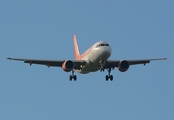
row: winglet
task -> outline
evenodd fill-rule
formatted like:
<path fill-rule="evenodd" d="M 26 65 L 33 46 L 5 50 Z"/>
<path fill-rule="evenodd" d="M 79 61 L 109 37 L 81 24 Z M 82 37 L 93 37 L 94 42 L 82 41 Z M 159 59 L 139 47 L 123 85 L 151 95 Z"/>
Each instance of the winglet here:
<path fill-rule="evenodd" d="M 7 60 L 11 58 L 4 57 L 4 60 Z"/>
<path fill-rule="evenodd" d="M 74 55 L 76 60 L 79 60 L 80 59 L 80 55 L 77 41 L 76 36 L 77 35 L 73 35 L 74 47 Z"/>

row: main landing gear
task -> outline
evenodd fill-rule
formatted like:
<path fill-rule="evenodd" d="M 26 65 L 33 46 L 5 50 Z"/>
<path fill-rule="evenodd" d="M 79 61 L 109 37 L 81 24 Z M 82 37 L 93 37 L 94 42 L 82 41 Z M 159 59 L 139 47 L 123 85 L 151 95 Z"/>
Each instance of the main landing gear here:
<path fill-rule="evenodd" d="M 73 78 L 75 82 L 77 80 L 77 76 L 75 75 L 74 74 L 74 70 L 72 70 L 72 75 L 69 76 L 69 80 L 72 81 Z"/>
<path fill-rule="evenodd" d="M 107 74 L 105 78 L 106 80 L 107 82 L 110 78 L 111 82 L 113 79 L 113 75 L 110 75 L 111 69 L 111 68 L 106 69 L 108 70 L 108 76 Z"/>
<path fill-rule="evenodd" d="M 111 69 L 112 68 L 108 68 L 107 70 L 108 72 L 108 76 L 107 74 L 105 78 L 106 80 L 107 82 L 110 78 L 111 82 L 113 79 L 113 75 L 110 75 Z M 99 63 L 101 67 L 100 71 L 103 72 L 104 72 L 105 68 L 104 70 L 104 66 L 106 62 L 106 61 L 101 60 L 100 62 L 99 60 Z"/>
<path fill-rule="evenodd" d="M 105 78 L 106 80 L 107 82 L 110 78 L 111 81 L 113 81 L 113 75 L 110 75 L 111 69 L 112 68 L 108 68 L 107 70 L 108 72 L 108 76 L 107 74 Z M 103 71 L 104 73 L 104 69 L 102 68 L 100 69 L 101 73 Z"/>

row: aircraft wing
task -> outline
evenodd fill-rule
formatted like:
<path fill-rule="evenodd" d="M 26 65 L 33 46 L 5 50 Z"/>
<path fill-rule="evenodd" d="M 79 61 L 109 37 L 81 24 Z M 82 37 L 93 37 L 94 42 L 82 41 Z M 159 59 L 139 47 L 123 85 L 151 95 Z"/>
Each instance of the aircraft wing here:
<path fill-rule="evenodd" d="M 27 63 L 31 65 L 33 64 L 46 65 L 48 67 L 52 67 L 50 66 L 57 67 L 61 67 L 62 65 L 66 60 L 46 60 L 36 59 L 32 59 L 18 58 L 5 58 L 11 60 L 24 61 L 24 63 Z M 75 69 L 80 69 L 81 64 L 82 65 L 85 65 L 87 63 L 83 60 L 71 60 L 73 61 L 75 65 Z"/>
<path fill-rule="evenodd" d="M 125 60 L 128 61 L 130 65 L 144 64 L 144 65 L 148 63 L 150 63 L 150 61 L 162 60 L 166 60 L 168 58 L 159 58 L 155 59 L 146 59 L 132 60 Z M 105 69 L 110 68 L 118 67 L 118 66 L 120 62 L 121 61 L 123 60 L 107 60 L 104 66 Z"/>

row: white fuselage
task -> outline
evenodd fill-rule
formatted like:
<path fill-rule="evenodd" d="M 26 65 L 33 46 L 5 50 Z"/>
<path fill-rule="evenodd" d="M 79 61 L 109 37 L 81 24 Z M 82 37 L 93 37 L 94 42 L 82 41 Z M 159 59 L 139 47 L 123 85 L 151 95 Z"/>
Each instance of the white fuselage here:
<path fill-rule="evenodd" d="M 104 65 L 105 60 L 106 62 L 109 57 L 110 57 L 112 50 L 108 43 L 101 41 L 96 43 L 81 55 L 81 60 L 85 60 L 86 61 L 86 65 L 81 67 L 83 68 L 79 70 L 76 70 L 76 72 L 84 74 L 91 72 L 93 72 L 98 71 L 101 67 L 101 63 L 102 61 Z"/>

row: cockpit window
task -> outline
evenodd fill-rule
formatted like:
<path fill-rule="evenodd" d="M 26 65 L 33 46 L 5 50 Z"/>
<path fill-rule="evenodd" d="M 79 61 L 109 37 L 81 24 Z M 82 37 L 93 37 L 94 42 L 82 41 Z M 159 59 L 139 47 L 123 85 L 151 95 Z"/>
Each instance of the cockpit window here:
<path fill-rule="evenodd" d="M 109 46 L 109 44 L 99 44 L 95 47 L 105 46 Z"/>

